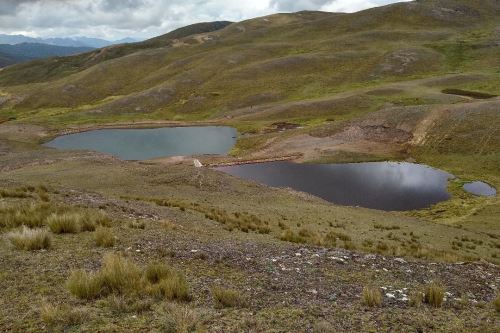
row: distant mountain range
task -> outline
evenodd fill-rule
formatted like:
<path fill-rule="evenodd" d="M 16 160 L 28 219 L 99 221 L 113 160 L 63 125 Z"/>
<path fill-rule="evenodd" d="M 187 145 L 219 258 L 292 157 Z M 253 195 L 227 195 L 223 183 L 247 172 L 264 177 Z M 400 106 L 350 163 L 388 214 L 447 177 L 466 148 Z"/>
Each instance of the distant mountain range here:
<path fill-rule="evenodd" d="M 116 44 L 133 43 L 138 41 L 131 38 L 127 38 L 119 40 L 111 41 L 95 38 L 82 37 L 60 38 L 35 38 L 22 35 L 12 35 L 0 34 L 0 44 L 10 44 L 12 45 L 26 43 L 32 43 L 53 45 L 57 46 L 72 47 L 81 47 L 100 48 Z"/>
<path fill-rule="evenodd" d="M 32 60 L 57 56 L 67 56 L 82 53 L 93 50 L 95 49 L 91 47 L 72 47 L 60 46 L 36 43 L 24 43 L 15 45 L 5 44 L 0 44 L 0 68 L 14 64 Z"/>

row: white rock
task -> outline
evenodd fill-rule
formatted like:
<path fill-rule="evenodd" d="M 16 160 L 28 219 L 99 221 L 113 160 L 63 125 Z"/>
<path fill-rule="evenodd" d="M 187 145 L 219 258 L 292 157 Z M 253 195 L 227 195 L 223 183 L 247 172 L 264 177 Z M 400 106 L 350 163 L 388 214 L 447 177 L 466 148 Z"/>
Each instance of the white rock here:
<path fill-rule="evenodd" d="M 390 293 L 386 293 L 385 296 L 389 298 L 394 299 L 396 298 L 394 294 Z"/>

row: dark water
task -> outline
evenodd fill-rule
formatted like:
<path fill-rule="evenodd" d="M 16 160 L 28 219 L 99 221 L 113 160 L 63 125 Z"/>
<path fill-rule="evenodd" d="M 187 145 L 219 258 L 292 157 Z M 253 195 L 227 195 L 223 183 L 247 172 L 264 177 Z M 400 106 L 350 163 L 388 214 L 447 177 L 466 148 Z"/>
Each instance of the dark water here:
<path fill-rule="evenodd" d="M 424 208 L 450 198 L 447 188 L 447 181 L 454 176 L 448 173 L 422 165 L 407 163 L 383 162 L 347 164 L 299 164 L 287 162 L 274 162 L 268 163 L 221 167 L 217 169 L 235 176 L 259 182 L 273 187 L 288 187 L 315 195 L 336 204 L 355 206 L 392 211 L 401 211 Z"/>
<path fill-rule="evenodd" d="M 217 126 L 205 126 L 203 127 L 176 127 L 149 129 L 111 129 L 97 130 L 69 135 L 61 136 L 49 142 L 46 146 L 62 149 L 83 150 L 91 150 L 111 154 L 125 160 L 141 160 L 171 156 L 184 156 L 204 154 L 226 154 L 235 144 L 237 132 L 234 128 Z"/>
<path fill-rule="evenodd" d="M 480 196 L 495 196 L 496 194 L 496 189 L 486 183 L 478 181 L 474 182 L 468 183 L 463 186 L 466 191 L 475 195 Z"/>

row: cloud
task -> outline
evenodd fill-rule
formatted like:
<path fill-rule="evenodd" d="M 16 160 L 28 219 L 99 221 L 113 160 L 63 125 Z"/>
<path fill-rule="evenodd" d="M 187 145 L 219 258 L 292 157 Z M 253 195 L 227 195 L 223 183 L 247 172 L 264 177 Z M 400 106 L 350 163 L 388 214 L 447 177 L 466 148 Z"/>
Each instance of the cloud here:
<path fill-rule="evenodd" d="M 278 12 L 292 12 L 301 10 L 354 11 L 392 2 L 396 0 L 254 0 L 250 1 L 232 0 L 0 0 L 0 31 L 11 34 L 20 33 L 42 37 L 52 37 L 83 36 L 117 39 L 129 36 L 143 38 L 159 35 L 179 27 L 198 22 L 221 20 L 237 21 Z"/>

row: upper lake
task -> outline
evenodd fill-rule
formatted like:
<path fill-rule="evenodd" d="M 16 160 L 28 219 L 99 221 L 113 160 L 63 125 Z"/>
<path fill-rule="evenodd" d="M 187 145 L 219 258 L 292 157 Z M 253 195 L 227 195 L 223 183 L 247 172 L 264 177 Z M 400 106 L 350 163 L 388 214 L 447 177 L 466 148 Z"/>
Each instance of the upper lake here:
<path fill-rule="evenodd" d="M 299 164 L 288 162 L 270 162 L 272 163 L 251 164 L 222 167 L 216 169 L 235 176 L 259 182 L 274 187 L 288 187 L 314 195 L 336 204 L 351 206 L 356 206 L 391 211 L 402 211 L 425 208 L 442 201 L 448 200 L 451 196 L 447 191 L 448 180 L 454 177 L 450 174 L 424 165 L 407 163 L 385 162 L 338 164 Z"/>
<path fill-rule="evenodd" d="M 45 146 L 61 149 L 82 150 L 91 150 L 114 155 L 124 160 L 142 160 L 172 156 L 184 156 L 208 154 L 227 154 L 235 144 L 237 132 L 234 128 L 219 126 L 197 126 L 195 127 L 174 127 L 147 129 L 105 129 L 60 136 L 45 144 Z"/>

